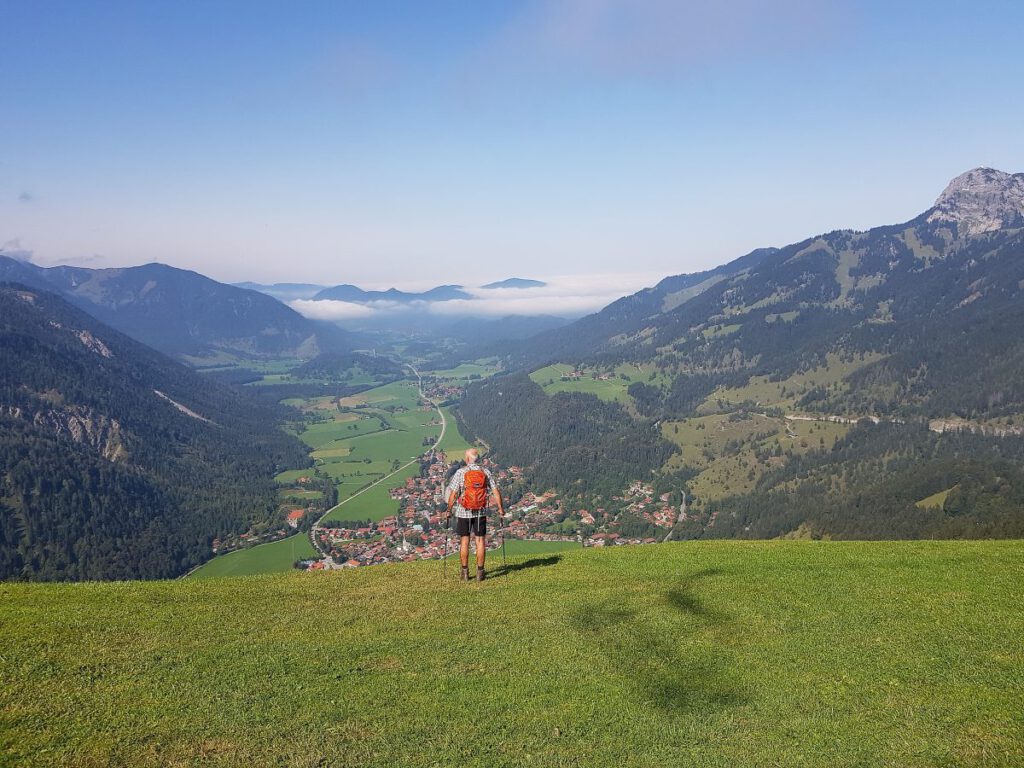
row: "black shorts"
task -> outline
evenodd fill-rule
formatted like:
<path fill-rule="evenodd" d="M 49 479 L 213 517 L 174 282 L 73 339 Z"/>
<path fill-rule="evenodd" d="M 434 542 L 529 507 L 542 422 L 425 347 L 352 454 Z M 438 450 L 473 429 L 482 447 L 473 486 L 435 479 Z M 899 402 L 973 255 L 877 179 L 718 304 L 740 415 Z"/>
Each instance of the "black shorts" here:
<path fill-rule="evenodd" d="M 472 533 L 475 536 L 482 537 L 486 535 L 486 525 L 487 521 L 485 516 L 470 518 L 456 518 L 456 524 L 455 529 L 458 536 L 468 536 Z"/>

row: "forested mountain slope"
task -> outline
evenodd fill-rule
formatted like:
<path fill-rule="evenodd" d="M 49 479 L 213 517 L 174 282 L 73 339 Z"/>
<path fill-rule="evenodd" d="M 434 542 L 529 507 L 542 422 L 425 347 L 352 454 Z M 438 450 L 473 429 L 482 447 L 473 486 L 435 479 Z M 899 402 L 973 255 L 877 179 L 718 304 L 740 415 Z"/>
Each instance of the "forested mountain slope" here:
<path fill-rule="evenodd" d="M 65 579 L 151 578 L 175 576 L 209 557 L 211 540 L 269 522 L 278 513 L 274 472 L 309 462 L 303 445 L 277 428 L 281 412 L 248 396 L 243 390 L 222 386 L 107 327 L 54 294 L 6 283 L 0 286 L 0 500 L 0 578 Z"/>
<path fill-rule="evenodd" d="M 9 280 L 58 293 L 102 322 L 171 356 L 203 357 L 223 352 L 244 356 L 291 355 L 311 357 L 322 351 L 348 348 L 348 335 L 335 326 L 308 320 L 276 299 L 259 292 L 217 282 L 197 273 L 160 264 L 114 269 L 90 269 L 66 266 L 43 268 L 0 255 L 0 280 Z"/>
<path fill-rule="evenodd" d="M 535 372 L 542 363 L 562 363 L 534 374 L 532 398 L 547 389 L 547 407 L 565 415 L 604 407 L 576 381 L 598 381 L 657 447 L 664 438 L 678 448 L 654 471 L 646 461 L 634 461 L 632 477 L 691 500 L 681 509 L 674 536 L 827 537 L 1024 536 L 1024 345 L 1024 175 L 977 168 L 953 180 L 932 207 L 910 222 L 863 231 L 834 231 L 779 249 L 762 249 L 715 270 L 669 278 L 573 324 L 529 339 L 509 357 L 509 366 Z M 561 453 L 577 453 L 626 434 L 621 426 L 560 431 L 552 449 L 511 440 L 492 414 L 503 412 L 500 379 L 471 388 L 462 409 L 467 428 L 501 449 L 504 460 L 542 468 Z M 604 488 L 601 477 L 560 481 L 558 473 L 540 472 L 568 493 L 575 483 Z M 593 461 L 589 472 L 622 481 L 621 464 Z M 608 504 L 592 495 L 580 503 Z M 589 397 L 590 407 L 570 400 Z M 545 422 L 562 423 L 545 411 Z M 520 420 L 537 425 L 533 413 Z"/>
<path fill-rule="evenodd" d="M 781 248 L 757 251 L 722 268 L 699 274 L 674 277 L 615 303 L 595 315 L 531 339 L 521 349 L 517 362 L 530 366 L 549 361 L 654 361 L 673 381 L 658 391 L 638 386 L 634 395 L 647 413 L 683 416 L 720 385 L 741 386 L 757 375 L 780 379 L 825 363 L 829 352 L 851 355 L 869 354 L 880 359 L 848 379 L 840 393 L 815 393 L 815 408 L 826 412 L 978 417 L 998 416 L 1024 409 L 1024 173 L 1013 176 L 989 169 L 975 169 L 954 180 L 933 207 L 909 223 L 860 232 L 836 231 Z"/>

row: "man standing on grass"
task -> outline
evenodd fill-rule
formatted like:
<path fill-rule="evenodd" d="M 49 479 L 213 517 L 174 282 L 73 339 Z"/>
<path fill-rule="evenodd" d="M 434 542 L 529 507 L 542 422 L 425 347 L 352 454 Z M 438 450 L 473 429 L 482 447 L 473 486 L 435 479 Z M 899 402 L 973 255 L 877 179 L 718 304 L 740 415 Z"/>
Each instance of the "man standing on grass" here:
<path fill-rule="evenodd" d="M 477 582 L 485 579 L 486 509 L 489 494 L 497 506 L 499 515 L 504 515 L 503 500 L 489 470 L 479 464 L 479 453 L 474 447 L 465 451 L 465 465 L 455 472 L 447 488 L 447 503 L 446 524 L 454 506 L 456 517 L 456 531 L 460 539 L 461 580 L 468 580 L 469 539 L 471 534 L 475 537 L 476 545 Z"/>

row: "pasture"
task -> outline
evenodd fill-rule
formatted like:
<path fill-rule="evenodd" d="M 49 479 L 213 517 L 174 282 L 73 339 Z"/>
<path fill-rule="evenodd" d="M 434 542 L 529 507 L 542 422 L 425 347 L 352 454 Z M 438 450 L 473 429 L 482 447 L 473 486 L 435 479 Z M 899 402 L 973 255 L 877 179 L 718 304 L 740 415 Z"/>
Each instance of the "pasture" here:
<path fill-rule="evenodd" d="M 625 363 L 612 367 L 593 368 L 584 366 L 579 368 L 563 363 L 555 363 L 530 372 L 530 378 L 544 389 L 546 393 L 573 392 L 590 393 L 605 401 L 631 404 L 632 400 L 627 391 L 631 383 L 641 382 L 657 385 L 665 383 L 664 375 L 654 366 L 649 364 L 640 365 Z M 583 375 L 574 378 L 570 376 L 575 370 Z M 563 381 L 563 376 L 569 379 Z"/>
<path fill-rule="evenodd" d="M 464 451 L 471 447 L 470 443 L 461 435 L 455 418 L 450 407 L 441 408 L 444 413 L 447 424 L 445 435 L 443 439 L 438 443 L 438 448 L 446 453 L 449 461 L 459 459 Z M 481 446 L 481 453 L 485 452 Z"/>
<path fill-rule="evenodd" d="M 775 451 L 800 455 L 814 449 L 831 449 L 835 442 L 849 431 L 851 425 L 824 421 L 789 420 L 750 412 L 742 414 L 716 414 L 662 423 L 662 436 L 680 446 L 681 451 L 669 459 L 665 468 L 675 470 L 687 466 L 701 471 L 690 483 L 690 488 L 697 497 L 708 500 L 751 491 L 762 474 L 773 465 Z"/>
<path fill-rule="evenodd" d="M 301 572 L 233 579 L 73 584 L 0 584 L 0 759 L 17 766 L 177 765 L 486 766 L 706 767 L 1017 766 L 1024 764 L 1022 559 L 1024 543 L 1018 541 L 886 542 L 720 542 L 577 550 L 518 557 L 482 584 L 440 580 L 436 561 L 322 573 Z"/>
<path fill-rule="evenodd" d="M 506 538 L 505 543 L 506 556 L 510 558 L 528 555 L 540 555 L 581 549 L 581 545 L 577 542 L 565 541 L 543 541 Z M 501 554 L 500 549 L 487 554 L 490 559 L 490 568 L 499 567 Z M 500 542 L 497 526 L 492 525 L 493 521 L 489 519 L 489 536 L 493 536 L 494 541 Z"/>
<path fill-rule="evenodd" d="M 495 358 L 485 358 L 469 363 L 463 363 L 454 368 L 437 370 L 422 371 L 423 374 L 445 379 L 450 379 L 462 381 L 468 381 L 474 378 L 485 378 L 491 376 L 500 369 Z"/>
<path fill-rule="evenodd" d="M 257 574 L 278 573 L 291 571 L 296 560 L 315 558 L 316 553 L 306 533 L 296 533 L 284 539 L 216 556 L 188 575 L 189 579 L 210 579 L 229 576 L 245 576 Z"/>

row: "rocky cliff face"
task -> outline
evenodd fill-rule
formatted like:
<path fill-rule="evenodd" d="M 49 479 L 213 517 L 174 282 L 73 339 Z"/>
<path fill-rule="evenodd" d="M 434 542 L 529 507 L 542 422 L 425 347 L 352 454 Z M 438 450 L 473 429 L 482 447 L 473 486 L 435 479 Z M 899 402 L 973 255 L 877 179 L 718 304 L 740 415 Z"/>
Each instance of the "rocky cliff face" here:
<path fill-rule="evenodd" d="M 956 224 L 958 236 L 970 236 L 1010 227 L 1024 226 L 1024 173 L 1012 174 L 989 168 L 975 168 L 953 179 L 937 200 L 928 218 L 928 222 L 947 222 Z"/>

